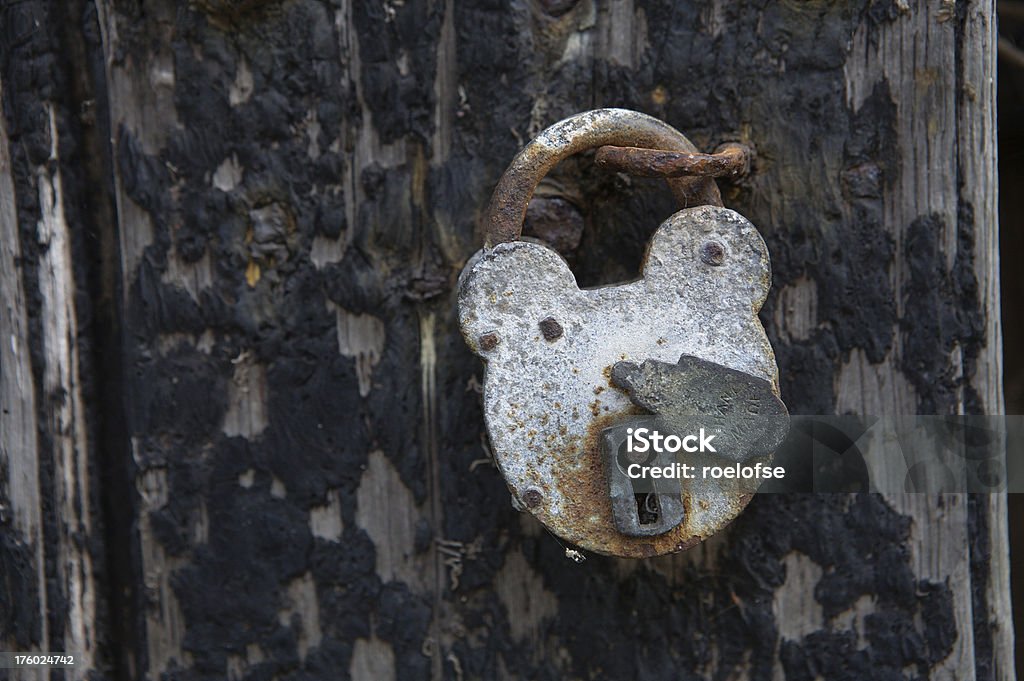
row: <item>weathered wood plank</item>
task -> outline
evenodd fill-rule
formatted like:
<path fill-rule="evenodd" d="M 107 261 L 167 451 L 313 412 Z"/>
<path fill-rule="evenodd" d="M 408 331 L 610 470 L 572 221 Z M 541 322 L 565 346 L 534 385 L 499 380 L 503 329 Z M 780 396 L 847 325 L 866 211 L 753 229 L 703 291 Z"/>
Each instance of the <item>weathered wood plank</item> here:
<path fill-rule="evenodd" d="M 89 443 L 81 385 L 77 314 L 74 298 L 76 287 L 73 271 L 69 226 L 65 219 L 63 188 L 58 152 L 58 135 L 54 109 L 49 107 L 50 166 L 36 168 L 36 180 L 39 193 L 40 219 L 36 229 L 39 242 L 45 246 L 38 273 L 41 298 L 40 314 L 43 349 L 43 407 L 47 420 L 44 427 L 49 436 L 54 475 L 50 492 L 57 516 L 56 575 L 66 604 L 62 650 L 81 654 L 83 666 L 67 673 L 73 678 L 83 678 L 96 664 L 97 630 L 97 587 L 90 547 L 85 539 L 93 535 L 93 519 Z"/>
<path fill-rule="evenodd" d="M 1000 244 L 998 224 L 998 157 L 996 87 L 998 28 L 994 3 L 981 3 L 967 8 L 963 22 L 961 53 L 962 58 L 958 120 L 958 161 L 961 181 L 960 196 L 964 211 L 962 219 L 973 223 L 975 240 L 973 246 L 978 294 L 987 311 L 984 321 L 984 347 L 973 358 L 969 353 L 965 360 L 972 368 L 971 389 L 976 392 L 987 413 L 1006 413 L 1003 385 L 1002 309 L 1000 291 Z M 1010 593 L 1010 560 L 1007 499 L 1005 495 L 979 496 L 971 530 L 985 540 L 972 545 L 972 559 L 978 567 L 973 578 L 980 588 L 976 590 L 975 622 L 984 639 L 979 657 L 994 679 L 1015 678 L 1013 620 Z"/>
<path fill-rule="evenodd" d="M 900 143 L 890 164 L 879 169 L 892 181 L 892 190 L 883 194 L 882 221 L 893 238 L 895 250 L 890 276 L 892 290 L 898 291 L 893 346 L 887 362 L 872 365 L 863 354 L 855 354 L 840 375 L 837 387 L 840 411 L 890 415 L 902 421 L 917 413 L 1001 413 L 1001 394 L 991 372 L 1000 366 L 999 332 L 992 323 L 980 339 L 969 336 L 973 329 L 953 330 L 913 321 L 926 312 L 920 306 L 921 286 L 937 287 L 940 282 L 919 279 L 924 266 L 952 273 L 962 258 L 973 272 L 969 275 L 998 288 L 997 262 L 994 193 L 994 128 L 987 119 L 993 112 L 994 92 L 980 101 L 970 93 L 979 87 L 971 81 L 994 76 L 993 64 L 977 65 L 978 55 L 994 54 L 993 4 L 982 3 L 957 16 L 952 5 L 910 5 L 898 20 L 874 27 L 865 23 L 857 33 L 846 66 L 847 100 L 856 112 L 880 86 L 887 87 L 895 110 L 896 140 L 928 140 L 926 144 Z M 989 678 L 988 663 L 976 659 L 975 624 L 988 613 L 976 613 L 969 536 L 973 524 L 966 495 L 931 497 L 918 494 L 888 496 L 893 508 L 914 519 L 912 548 L 916 574 L 927 579 L 951 584 L 959 635 L 952 652 L 934 673 L 959 678 Z M 999 319 L 998 296 L 972 297 L 953 283 L 962 297 L 955 303 L 986 320 Z M 958 388 L 937 387 L 930 379 L 948 364 L 951 381 L 964 381 Z M 902 476 L 899 461 L 880 462 L 879 475 Z M 945 260 L 941 263 L 921 264 L 930 255 L 922 240 L 937 244 L 932 252 Z M 976 219 L 972 204 L 980 198 L 986 218 Z M 1004 524 L 1005 515 L 988 515 L 996 524 Z M 973 385 L 984 385 L 984 397 L 973 390 Z M 892 402 L 871 404 L 886 395 Z M 960 330 L 961 339 L 946 339 Z M 965 240 L 971 251 L 961 253 Z"/>
<path fill-rule="evenodd" d="M 4 453 L 17 504 L 0 529 L 7 540 L 8 519 L 14 528 L 32 528 L 36 538 L 25 537 L 36 557 L 23 566 L 8 562 L 18 556 L 4 543 L 2 561 L 14 568 L 3 578 L 23 581 L 26 590 L 13 615 L 30 639 L 8 641 L 8 627 L 4 624 L 5 649 L 76 653 L 76 667 L 65 670 L 13 670 L 14 679 L 103 677 L 111 669 L 109 611 L 103 517 L 98 503 L 102 465 L 97 446 L 99 430 L 94 324 L 101 303 L 93 298 L 90 210 L 93 202 L 87 185 L 93 164 L 84 130 L 94 122 L 83 84 L 89 80 L 87 59 L 82 55 L 89 16 L 78 2 L 39 2 L 7 4 L 3 9 L 0 98 L 3 102 L 3 218 L 4 355 L 0 358 L 5 400 L 1 440 L 20 444 Z M 66 71 L 67 64 L 75 64 L 80 70 Z M 31 601 L 37 612 L 23 610 Z M 18 424 L 6 420 L 13 414 Z"/>
<path fill-rule="evenodd" d="M 39 448 L 37 439 L 35 389 L 32 377 L 25 295 L 22 281 L 21 254 L 14 184 L 5 122 L 0 119 L 0 305 L 0 430 L 0 524 L 4 524 L 2 560 L 2 601 L 5 605 L 0 646 L 7 651 L 45 651 L 49 638 L 47 628 L 47 599 L 41 489 L 39 481 Z"/>
<path fill-rule="evenodd" d="M 14 651 L 35 650 L 76 653 L 80 666 L 65 671 L 65 678 L 80 679 L 99 667 L 101 588 L 94 566 L 95 534 L 93 459 L 83 398 L 75 278 L 69 225 L 65 217 L 65 202 L 59 152 L 59 134 L 54 104 L 43 104 L 36 122 L 41 128 L 18 133 L 35 135 L 47 141 L 49 154 L 33 167 L 21 166 L 22 189 L 38 192 L 31 198 L 15 191 L 6 127 L 3 132 L 3 216 L 5 268 L 4 297 L 8 304 L 4 321 L 4 457 L 7 470 L 3 496 L 10 499 L 11 524 L 18 530 L 5 550 L 5 561 L 19 559 L 19 544 L 31 551 L 32 560 L 25 564 L 11 563 L 10 584 L 17 587 L 20 573 L 25 593 L 9 593 L 16 622 L 12 626 L 10 646 Z M 28 269 L 35 295 L 35 329 L 28 327 L 22 279 L 29 254 L 16 252 L 27 233 L 39 244 L 37 259 Z M 16 206 L 21 200 L 33 204 L 37 221 L 32 230 L 19 229 Z M 49 670 L 14 671 L 25 678 L 49 678 Z M 38 376 L 32 375 L 30 353 L 41 366 Z M 34 592 L 36 613 L 24 611 Z"/>

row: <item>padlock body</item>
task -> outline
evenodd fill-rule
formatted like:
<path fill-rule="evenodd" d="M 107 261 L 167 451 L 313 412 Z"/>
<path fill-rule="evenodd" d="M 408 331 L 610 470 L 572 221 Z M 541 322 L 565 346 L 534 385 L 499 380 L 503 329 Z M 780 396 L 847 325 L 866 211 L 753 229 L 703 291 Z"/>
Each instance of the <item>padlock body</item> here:
<path fill-rule="evenodd" d="M 486 363 L 483 394 L 485 420 L 496 463 L 517 500 L 557 535 L 582 548 L 614 555 L 640 557 L 670 552 L 695 544 L 729 522 L 744 507 L 757 484 L 742 480 L 686 481 L 680 487 L 680 502 L 687 511 L 678 526 L 656 536 L 623 535 L 613 520 L 607 473 L 600 451 L 601 432 L 626 418 L 644 413 L 610 378 L 618 362 L 654 360 L 674 364 L 685 354 L 764 380 L 777 395 L 777 368 L 771 347 L 756 314 L 771 284 L 767 249 L 757 230 L 739 214 L 724 208 L 703 206 L 679 211 L 660 226 L 651 239 L 640 280 L 581 291 L 565 261 L 552 249 L 529 241 L 508 242 L 475 254 L 460 277 L 459 312 L 464 338 Z"/>

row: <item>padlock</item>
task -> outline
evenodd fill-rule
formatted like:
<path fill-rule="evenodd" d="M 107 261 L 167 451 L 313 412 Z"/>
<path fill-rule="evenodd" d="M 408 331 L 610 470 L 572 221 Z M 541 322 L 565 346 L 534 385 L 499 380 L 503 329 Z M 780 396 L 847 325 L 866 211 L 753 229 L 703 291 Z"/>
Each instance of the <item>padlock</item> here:
<path fill-rule="evenodd" d="M 519 238 L 526 207 L 539 181 L 557 162 L 574 153 L 610 144 L 691 153 L 697 150 L 680 132 L 651 116 L 619 109 L 600 109 L 570 117 L 546 129 L 517 155 L 495 188 L 484 224 L 485 246 L 468 260 L 459 280 L 459 319 L 465 341 L 484 360 L 483 409 L 494 460 L 509 486 L 515 505 L 535 515 L 550 531 L 573 546 L 603 554 L 642 558 L 681 550 L 697 544 L 730 522 L 746 505 L 763 478 L 744 476 L 747 470 L 769 471 L 773 452 L 785 435 L 788 415 L 779 397 L 777 367 L 770 343 L 757 315 L 771 285 L 768 251 L 758 231 L 737 212 L 721 207 L 714 181 L 706 176 L 669 179 L 677 199 L 720 204 L 685 207 L 667 219 L 651 237 L 639 280 L 581 290 L 564 259 L 550 247 Z M 691 442 L 676 454 L 645 457 L 622 450 L 641 427 L 660 431 L 666 442 Z M 694 477 L 656 475 L 691 468 Z M 694 451 L 702 427 L 704 451 Z"/>

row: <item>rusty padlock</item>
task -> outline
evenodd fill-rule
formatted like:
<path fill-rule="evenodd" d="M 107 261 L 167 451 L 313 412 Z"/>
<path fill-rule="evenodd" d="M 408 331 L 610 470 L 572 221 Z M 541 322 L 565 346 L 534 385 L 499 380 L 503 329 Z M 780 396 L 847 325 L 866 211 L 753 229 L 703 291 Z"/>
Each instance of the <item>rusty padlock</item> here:
<path fill-rule="evenodd" d="M 621 144 L 706 161 L 679 131 L 642 113 L 618 109 L 602 109 L 578 114 L 549 127 L 519 152 L 497 185 L 486 216 L 485 246 L 468 261 L 459 281 L 459 317 L 465 341 L 486 363 L 483 394 L 485 420 L 495 461 L 509 486 L 515 504 L 536 516 L 551 532 L 575 546 L 600 553 L 626 557 L 645 557 L 687 549 L 722 528 L 744 508 L 762 479 L 703 475 L 699 469 L 725 471 L 730 463 L 764 471 L 786 431 L 786 410 L 778 396 L 778 372 L 773 351 L 757 315 L 771 284 L 768 251 L 758 231 L 740 214 L 722 207 L 714 180 L 702 173 L 667 180 L 684 208 L 667 219 L 655 232 L 648 247 L 640 280 L 582 290 L 562 256 L 545 245 L 519 239 L 526 207 L 539 181 L 561 159 L 587 149 Z M 623 450 L 643 426 L 685 439 L 702 429 L 712 451 L 645 457 Z M 636 472 L 685 464 L 695 468 L 693 478 L 636 478 Z"/>

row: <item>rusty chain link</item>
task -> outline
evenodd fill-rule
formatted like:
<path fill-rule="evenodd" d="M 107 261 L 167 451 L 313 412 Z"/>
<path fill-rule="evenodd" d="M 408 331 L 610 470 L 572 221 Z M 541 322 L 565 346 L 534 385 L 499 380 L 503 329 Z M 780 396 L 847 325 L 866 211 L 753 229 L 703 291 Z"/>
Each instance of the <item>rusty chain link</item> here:
<path fill-rule="evenodd" d="M 620 109 L 599 109 L 572 116 L 546 129 L 517 155 L 499 181 L 492 195 L 484 223 L 485 247 L 491 248 L 498 244 L 519 239 L 527 206 L 540 180 L 563 158 L 590 149 L 598 149 L 597 163 L 605 167 L 645 177 L 660 177 L 666 180 L 678 203 L 683 208 L 704 205 L 723 206 L 714 177 L 734 178 L 742 176 L 749 165 L 750 151 L 741 144 L 722 145 L 714 154 L 701 154 L 682 133 L 663 122 L 638 112 Z"/>
<path fill-rule="evenodd" d="M 600 147 L 596 152 L 595 161 L 601 167 L 638 176 L 667 178 L 689 176 L 716 177 L 735 179 L 742 177 L 749 171 L 750 157 L 749 147 L 738 143 L 728 143 L 719 147 L 714 154 L 694 153 L 633 147 L 607 146 Z"/>

